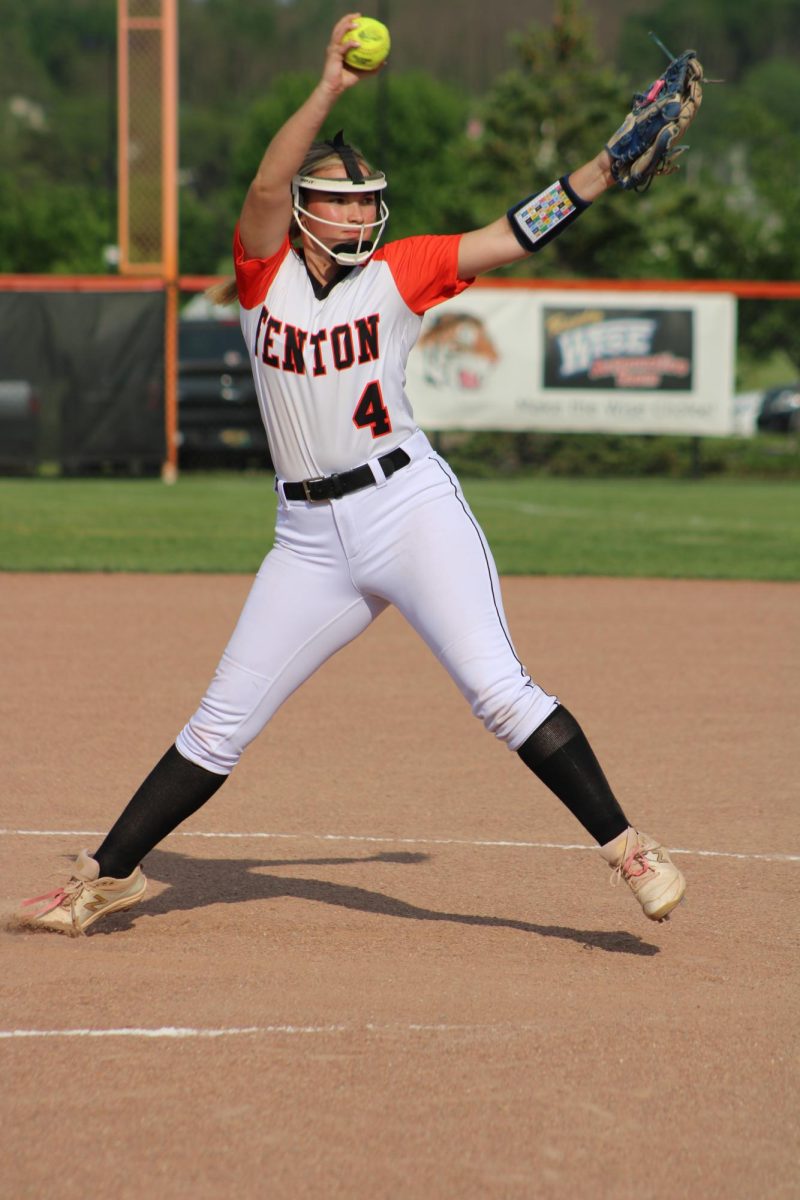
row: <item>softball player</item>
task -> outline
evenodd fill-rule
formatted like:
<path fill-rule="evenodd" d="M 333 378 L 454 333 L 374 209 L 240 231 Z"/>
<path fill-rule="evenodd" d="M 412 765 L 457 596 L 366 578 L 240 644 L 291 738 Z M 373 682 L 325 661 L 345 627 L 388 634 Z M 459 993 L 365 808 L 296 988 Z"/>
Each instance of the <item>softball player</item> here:
<path fill-rule="evenodd" d="M 359 634 L 390 604 L 395 605 L 439 659 L 485 726 L 561 799 L 595 840 L 616 877 L 626 880 L 648 918 L 661 921 L 684 896 L 684 879 L 659 843 L 630 827 L 577 721 L 557 699 L 535 684 L 518 658 L 506 622 L 493 557 L 454 474 L 417 426 L 404 388 L 405 364 L 427 309 L 464 290 L 477 276 L 539 250 L 613 183 L 607 151 L 485 227 L 459 236 L 425 236 L 384 243 L 386 179 L 339 135 L 327 144 L 314 141 L 340 94 L 364 78 L 343 63 L 354 21 L 352 13 L 334 25 L 320 80 L 309 97 L 274 136 L 248 191 L 234 237 L 235 291 L 275 470 L 278 504 L 275 536 L 213 679 L 196 712 L 131 800 L 95 854 L 80 853 L 67 886 L 23 904 L 24 920 L 37 927 L 79 935 L 101 917 L 139 902 L 147 885 L 139 863 L 152 848 L 214 794 L 282 702 L 328 658 Z"/>

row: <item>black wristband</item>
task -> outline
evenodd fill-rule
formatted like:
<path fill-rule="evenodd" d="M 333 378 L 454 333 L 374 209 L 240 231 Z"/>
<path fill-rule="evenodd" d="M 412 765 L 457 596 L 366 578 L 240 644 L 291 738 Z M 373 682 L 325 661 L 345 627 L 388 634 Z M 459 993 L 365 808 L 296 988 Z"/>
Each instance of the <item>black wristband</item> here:
<path fill-rule="evenodd" d="M 506 215 L 513 233 L 521 246 L 528 252 L 537 252 L 570 225 L 591 203 L 580 198 L 569 185 L 568 177 L 564 176 L 540 193 L 526 198 L 510 209 Z"/>

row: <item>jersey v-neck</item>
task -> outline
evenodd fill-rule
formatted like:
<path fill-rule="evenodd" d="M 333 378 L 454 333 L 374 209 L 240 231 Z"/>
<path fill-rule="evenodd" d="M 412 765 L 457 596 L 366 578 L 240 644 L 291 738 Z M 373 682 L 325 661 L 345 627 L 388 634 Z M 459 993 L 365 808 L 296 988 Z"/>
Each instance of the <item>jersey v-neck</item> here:
<path fill-rule="evenodd" d="M 304 251 L 300 248 L 295 248 L 295 252 L 303 263 L 309 280 L 317 300 L 325 299 L 336 285 L 349 275 L 354 270 L 354 265 L 346 266 L 340 265 L 339 269 L 332 279 L 324 284 L 320 282 L 309 268 L 305 258 Z"/>

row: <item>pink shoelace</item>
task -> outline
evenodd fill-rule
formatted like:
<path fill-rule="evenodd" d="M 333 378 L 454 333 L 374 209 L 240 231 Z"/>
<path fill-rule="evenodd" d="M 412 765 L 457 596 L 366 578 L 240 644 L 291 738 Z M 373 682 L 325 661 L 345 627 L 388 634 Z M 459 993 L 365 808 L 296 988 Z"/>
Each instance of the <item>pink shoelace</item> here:
<path fill-rule="evenodd" d="M 640 878 L 653 869 L 647 861 L 645 857 L 648 851 L 638 845 L 637 848 L 628 855 L 613 872 L 611 878 L 612 885 L 617 884 L 621 878 L 630 879 Z M 639 869 L 635 869 L 638 864 Z"/>
<path fill-rule="evenodd" d="M 75 880 L 64 887 L 60 887 L 38 897 L 22 900 L 22 907 L 32 906 L 38 904 L 47 905 L 36 916 L 43 916 L 51 912 L 73 896 L 83 885 L 83 880 Z"/>

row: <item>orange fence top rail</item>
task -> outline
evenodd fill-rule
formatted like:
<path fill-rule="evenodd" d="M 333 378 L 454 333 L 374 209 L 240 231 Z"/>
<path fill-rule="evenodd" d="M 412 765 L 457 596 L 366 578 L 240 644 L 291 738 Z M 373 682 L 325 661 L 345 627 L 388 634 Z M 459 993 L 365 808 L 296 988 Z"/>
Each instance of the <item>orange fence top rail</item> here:
<path fill-rule="evenodd" d="M 0 291 L 43 292 L 103 291 L 110 292 L 157 291 L 164 290 L 164 280 L 156 277 L 147 277 L 108 275 L 48 275 L 26 274 L 0 274 Z"/>
<path fill-rule="evenodd" d="M 613 279 L 538 279 L 482 278 L 476 281 L 476 286 L 485 286 L 547 290 L 613 291 L 634 292 L 643 291 L 689 293 L 714 293 L 733 294 L 740 298 L 789 299 L 800 299 L 800 283 L 791 281 L 640 279 L 629 280 Z"/>
<path fill-rule="evenodd" d="M 583 291 L 658 292 L 732 294 L 742 299 L 800 299 L 800 282 L 793 281 L 637 279 L 533 279 L 488 277 L 477 280 L 476 286 L 481 287 L 548 290 Z M 0 274 L 0 291 L 106 291 L 110 292 L 159 291 L 165 287 L 165 280 L 158 276 L 7 274 Z M 186 292 L 202 292 L 212 285 L 225 280 L 226 276 L 214 275 L 185 275 L 178 278 L 179 290 Z"/>

